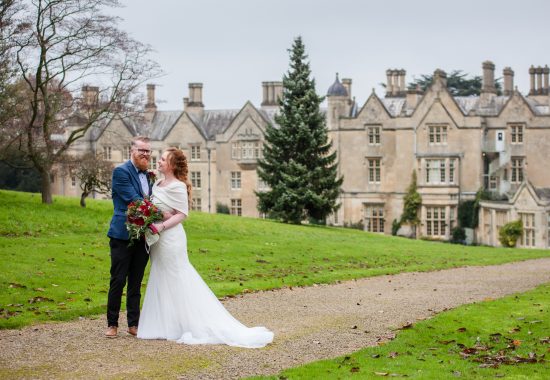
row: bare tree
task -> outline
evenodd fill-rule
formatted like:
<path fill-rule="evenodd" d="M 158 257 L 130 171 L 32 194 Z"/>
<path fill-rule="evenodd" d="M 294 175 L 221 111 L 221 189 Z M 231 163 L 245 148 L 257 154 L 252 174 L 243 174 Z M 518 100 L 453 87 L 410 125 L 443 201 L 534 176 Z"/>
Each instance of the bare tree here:
<path fill-rule="evenodd" d="M 137 88 L 146 81 L 161 74 L 158 65 L 148 57 L 151 51 L 149 47 L 131 38 L 118 27 L 119 18 L 105 14 L 103 10 L 120 6 L 119 0 L 29 0 L 25 10 L 17 14 L 17 34 L 12 38 L 15 49 L 15 61 L 20 75 L 23 79 L 28 99 L 25 105 L 25 115 L 18 117 L 18 134 L 9 141 L 9 145 L 20 145 L 41 176 L 42 203 L 52 203 L 50 174 L 54 165 L 61 163 L 67 150 L 93 126 L 103 124 L 123 113 L 134 111 L 133 102 Z M 92 80 L 97 82 L 92 91 L 80 91 L 81 86 Z"/>
<path fill-rule="evenodd" d="M 0 3 L 0 128 L 4 130 L 6 123 L 14 116 L 17 103 L 15 99 L 15 88 L 14 84 L 16 76 L 16 72 L 13 59 L 13 38 L 16 28 L 14 17 L 20 10 L 21 4 L 15 0 L 1 0 Z"/>
<path fill-rule="evenodd" d="M 69 174 L 76 177 L 80 183 L 81 194 L 80 203 L 81 207 L 86 207 L 86 198 L 93 192 L 100 194 L 111 194 L 111 176 L 114 168 L 112 162 L 105 160 L 103 156 L 91 153 L 87 153 L 82 156 L 69 158 L 65 163 L 64 167 L 68 169 Z"/>

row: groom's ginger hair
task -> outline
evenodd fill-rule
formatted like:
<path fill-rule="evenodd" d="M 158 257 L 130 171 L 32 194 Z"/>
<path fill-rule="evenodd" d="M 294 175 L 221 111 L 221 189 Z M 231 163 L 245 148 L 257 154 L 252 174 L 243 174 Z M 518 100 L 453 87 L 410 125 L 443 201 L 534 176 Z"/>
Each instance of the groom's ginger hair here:
<path fill-rule="evenodd" d="M 183 151 L 175 147 L 171 147 L 165 150 L 168 152 L 167 160 L 169 164 L 173 169 L 174 175 L 177 179 L 185 183 L 187 188 L 188 198 L 188 204 L 189 208 L 191 207 L 192 191 L 192 187 L 190 182 L 188 179 L 188 163 L 187 158 L 183 152 Z"/>
<path fill-rule="evenodd" d="M 131 141 L 131 145 L 132 147 L 136 146 L 136 142 L 139 141 L 146 143 L 148 143 L 150 142 L 150 138 L 145 136 L 138 136 L 140 135 L 133 137 Z"/>

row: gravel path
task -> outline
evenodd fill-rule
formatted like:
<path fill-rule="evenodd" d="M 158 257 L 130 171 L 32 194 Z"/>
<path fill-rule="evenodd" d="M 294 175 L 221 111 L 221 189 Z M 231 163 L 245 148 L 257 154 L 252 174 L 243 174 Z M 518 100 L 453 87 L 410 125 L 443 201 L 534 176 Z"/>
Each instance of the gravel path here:
<path fill-rule="evenodd" d="M 249 294 L 225 300 L 224 304 L 239 320 L 248 325 L 264 325 L 275 332 L 275 342 L 264 349 L 245 349 L 222 346 L 189 346 L 163 341 L 142 341 L 123 333 L 116 339 L 104 339 L 105 317 L 61 323 L 42 324 L 17 330 L 0 330 L 0 378 L 133 378 L 230 379 L 261 374 L 274 374 L 285 368 L 316 360 L 342 355 L 390 338 L 394 327 L 427 318 L 446 309 L 490 298 L 497 298 L 508 294 L 525 291 L 550 281 L 550 258 L 483 267 L 468 267 L 424 273 L 409 273 L 344 282 L 339 284 L 287 289 Z"/>

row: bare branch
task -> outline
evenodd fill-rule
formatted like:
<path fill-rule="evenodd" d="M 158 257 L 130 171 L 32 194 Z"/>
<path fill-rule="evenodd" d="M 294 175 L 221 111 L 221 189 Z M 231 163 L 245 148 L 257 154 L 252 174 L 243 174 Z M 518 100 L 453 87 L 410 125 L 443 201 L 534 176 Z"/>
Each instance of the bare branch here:
<path fill-rule="evenodd" d="M 29 0 L 28 10 L 17 14 L 14 31 L 9 38 L 14 50 L 14 58 L 24 89 L 20 91 L 31 101 L 23 102 L 25 117 L 19 117 L 19 125 L 23 132 L 17 135 L 23 149 L 43 177 L 43 201 L 51 200 L 48 175 L 54 165 L 62 162 L 63 157 L 73 144 L 84 137 L 91 128 L 132 111 L 130 100 L 140 85 L 161 74 L 159 66 L 149 58 L 152 48 L 134 40 L 118 27 L 119 18 L 106 14 L 104 10 L 120 6 L 119 0 Z M 92 79 L 100 85 L 98 89 L 102 99 L 92 106 L 86 105 L 79 88 L 83 83 L 83 79 Z M 0 23 L 2 15 L 0 8 Z"/>

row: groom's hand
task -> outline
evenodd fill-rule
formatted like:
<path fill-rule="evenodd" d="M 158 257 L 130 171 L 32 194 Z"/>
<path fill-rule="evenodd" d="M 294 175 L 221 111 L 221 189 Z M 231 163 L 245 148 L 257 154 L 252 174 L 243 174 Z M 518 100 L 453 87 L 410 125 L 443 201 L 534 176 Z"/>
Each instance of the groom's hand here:
<path fill-rule="evenodd" d="M 169 211 L 163 211 L 163 221 L 165 221 L 173 216 L 174 214 Z"/>

